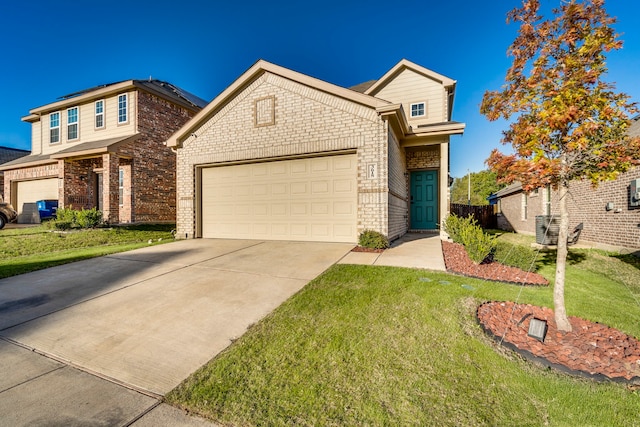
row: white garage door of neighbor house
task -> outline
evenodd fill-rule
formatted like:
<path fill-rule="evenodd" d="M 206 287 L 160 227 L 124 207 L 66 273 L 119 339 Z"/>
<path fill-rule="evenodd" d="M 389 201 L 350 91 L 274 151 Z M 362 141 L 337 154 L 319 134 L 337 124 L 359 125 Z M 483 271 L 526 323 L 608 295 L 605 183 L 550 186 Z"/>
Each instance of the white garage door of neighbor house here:
<path fill-rule="evenodd" d="M 18 223 L 40 223 L 36 202 L 40 200 L 58 200 L 58 178 L 49 178 L 45 179 L 18 182 L 16 190 L 16 205 L 15 207 L 18 212 Z"/>
<path fill-rule="evenodd" d="M 237 238 L 306 241 L 357 242 L 357 165 L 356 154 L 319 157 L 207 168 L 202 169 L 201 213 L 202 238 Z"/>

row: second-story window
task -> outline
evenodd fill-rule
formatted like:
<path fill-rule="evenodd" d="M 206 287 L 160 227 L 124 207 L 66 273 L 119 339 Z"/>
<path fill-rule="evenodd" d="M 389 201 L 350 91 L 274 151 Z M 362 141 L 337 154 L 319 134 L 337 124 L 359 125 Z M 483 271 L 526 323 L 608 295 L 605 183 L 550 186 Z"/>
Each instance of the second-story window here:
<path fill-rule="evenodd" d="M 74 107 L 67 110 L 67 140 L 73 140 L 78 138 L 78 107 Z"/>
<path fill-rule="evenodd" d="M 104 127 L 104 100 L 100 100 L 95 102 L 95 128 L 99 129 Z"/>
<path fill-rule="evenodd" d="M 49 115 L 50 127 L 50 143 L 56 143 L 60 142 L 60 112 L 56 112 Z"/>
<path fill-rule="evenodd" d="M 118 96 L 118 122 L 119 124 L 128 122 L 128 103 L 127 94 L 123 94 Z"/>
<path fill-rule="evenodd" d="M 412 118 L 417 117 L 424 117 L 426 114 L 425 106 L 425 102 L 422 102 L 418 103 L 412 103 L 410 106 L 410 115 Z"/>

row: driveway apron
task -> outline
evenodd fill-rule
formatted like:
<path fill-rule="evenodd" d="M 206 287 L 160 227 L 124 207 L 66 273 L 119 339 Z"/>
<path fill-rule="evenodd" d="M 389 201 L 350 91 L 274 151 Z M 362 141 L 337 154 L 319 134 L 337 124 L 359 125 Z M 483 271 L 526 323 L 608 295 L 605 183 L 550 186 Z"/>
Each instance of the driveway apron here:
<path fill-rule="evenodd" d="M 151 396 L 165 394 L 244 333 L 248 326 L 258 321 L 323 271 L 343 257 L 354 245 L 333 243 L 279 242 L 246 240 L 199 240 L 181 241 L 85 261 L 0 280 L 0 357 L 4 366 L 20 366 L 21 355 L 31 349 L 51 358 L 34 364 L 35 374 L 55 372 L 63 380 L 70 365 Z M 6 377 L 12 392 L 20 392 L 21 379 Z M 14 344 L 21 350 L 5 348 Z M 0 378 L 0 392 L 4 388 Z"/>

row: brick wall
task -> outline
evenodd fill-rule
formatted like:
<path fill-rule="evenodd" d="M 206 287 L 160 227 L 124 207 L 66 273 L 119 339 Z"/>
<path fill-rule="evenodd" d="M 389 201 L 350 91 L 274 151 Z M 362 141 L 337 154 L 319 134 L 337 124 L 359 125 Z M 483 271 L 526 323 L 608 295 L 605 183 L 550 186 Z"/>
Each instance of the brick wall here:
<path fill-rule="evenodd" d="M 4 171 L 4 194 L 8 196 L 6 202 L 15 203 L 14 197 L 11 192 L 11 181 L 20 181 L 37 178 L 50 178 L 54 177 L 63 178 L 63 172 L 59 167 L 58 161 L 56 163 L 13 170 Z M 59 189 L 60 194 L 63 189 Z"/>
<path fill-rule="evenodd" d="M 176 156 L 171 149 L 165 146 L 164 142 L 193 116 L 193 112 L 146 92 L 140 91 L 138 95 L 138 132 L 142 135 L 139 139 L 118 150 L 118 153 L 131 159 L 123 162 L 130 170 L 130 177 L 125 172 L 125 180 L 129 180 L 134 184 L 127 196 L 130 198 L 130 212 L 123 212 L 120 216 L 133 222 L 174 222 L 176 218 Z"/>
<path fill-rule="evenodd" d="M 178 226 L 177 235 L 193 237 L 196 230 L 194 165 L 222 163 L 245 160 L 274 158 L 290 155 L 306 155 L 311 153 L 347 150 L 356 150 L 358 161 L 358 233 L 365 229 L 374 229 L 388 236 L 389 212 L 388 205 L 387 123 L 381 120 L 373 109 L 331 95 L 266 72 L 251 83 L 224 106 L 196 131 L 197 137 L 189 137 L 178 151 L 177 179 L 179 196 L 177 220 Z M 272 123 L 256 126 L 255 105 L 263 99 L 273 99 L 276 119 Z M 377 178 L 367 179 L 366 167 L 375 163 L 377 170 Z"/>
<path fill-rule="evenodd" d="M 82 160 L 66 160 L 63 165 L 64 171 L 64 176 L 63 187 L 64 197 L 59 207 L 64 207 L 76 209 L 89 209 L 95 206 L 97 198 L 96 192 L 97 188 L 97 176 L 92 172 L 96 164 L 96 159 L 84 159 Z"/>
<path fill-rule="evenodd" d="M 598 187 L 593 189 L 589 181 L 576 181 L 571 183 L 567 202 L 570 218 L 570 229 L 581 223 L 585 225 L 579 240 L 599 245 L 606 245 L 629 248 L 640 248 L 640 209 L 629 209 L 629 185 L 632 179 L 640 179 L 640 168 L 636 168 L 628 172 L 620 175 L 617 180 L 600 183 Z M 546 215 L 545 203 L 546 199 L 546 190 L 540 189 L 538 195 L 530 194 L 527 198 L 527 220 L 522 220 L 522 191 L 502 198 L 500 202 L 500 207 L 502 214 L 498 216 L 499 228 L 524 233 L 535 234 L 535 215 Z M 557 192 L 551 191 L 551 214 L 558 214 L 558 199 Z M 613 203 L 614 209 L 607 211 L 606 208 L 607 203 Z"/>
<path fill-rule="evenodd" d="M 584 227 L 580 239 L 596 243 L 631 248 L 640 248 L 640 208 L 629 209 L 629 185 L 632 179 L 640 179 L 640 167 L 620 175 L 616 180 L 600 183 L 596 189 L 592 189 L 590 182 L 574 182 L 570 184 L 568 206 L 572 227 L 583 221 Z M 607 211 L 605 206 L 610 202 L 614 204 L 614 209 Z"/>
<path fill-rule="evenodd" d="M 440 150 L 438 145 L 434 145 L 420 150 L 407 150 L 406 156 L 407 168 L 409 170 L 436 169 L 440 168 Z"/>
<path fill-rule="evenodd" d="M 393 240 L 403 235 L 408 231 L 409 225 L 408 198 L 409 192 L 407 175 L 405 175 L 406 167 L 406 161 L 405 154 L 393 132 L 389 132 L 388 140 L 389 148 L 389 194 L 388 198 L 389 220 L 389 239 Z"/>

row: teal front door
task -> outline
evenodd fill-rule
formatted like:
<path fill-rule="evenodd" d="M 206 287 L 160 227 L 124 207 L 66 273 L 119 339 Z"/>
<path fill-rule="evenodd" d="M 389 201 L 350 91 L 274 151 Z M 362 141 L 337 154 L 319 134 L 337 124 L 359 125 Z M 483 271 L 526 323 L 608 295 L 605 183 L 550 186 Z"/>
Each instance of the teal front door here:
<path fill-rule="evenodd" d="M 418 171 L 410 173 L 410 228 L 416 230 L 421 230 L 436 229 L 438 222 L 438 200 L 437 171 Z"/>

